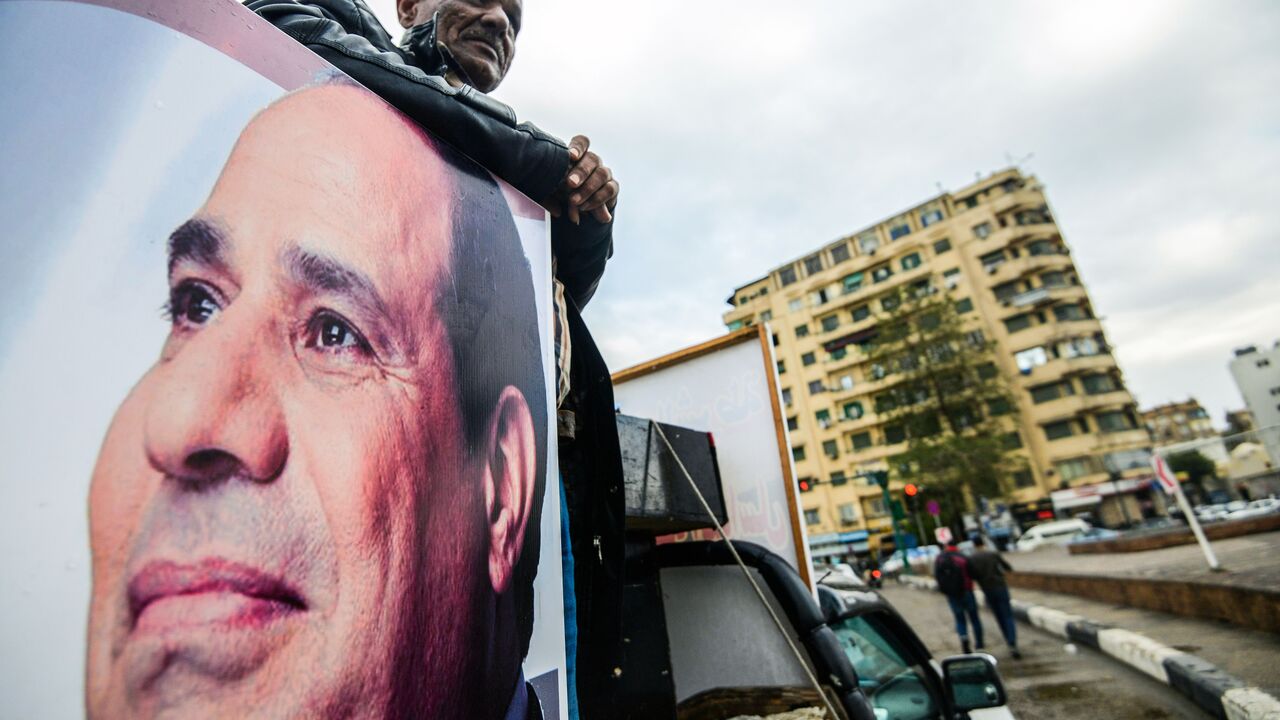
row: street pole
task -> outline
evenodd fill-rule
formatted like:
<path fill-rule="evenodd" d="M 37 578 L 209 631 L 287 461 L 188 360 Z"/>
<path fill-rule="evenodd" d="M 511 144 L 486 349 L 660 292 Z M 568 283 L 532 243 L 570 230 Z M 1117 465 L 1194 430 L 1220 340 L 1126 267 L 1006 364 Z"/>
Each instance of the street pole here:
<path fill-rule="evenodd" d="M 904 572 L 909 575 L 913 573 L 909 560 L 905 543 L 902 538 L 899 526 L 900 513 L 895 512 L 895 506 L 888 490 L 888 473 L 884 471 L 874 471 L 872 474 L 874 479 L 880 486 L 882 490 L 883 500 L 886 508 L 890 514 L 896 548 L 901 552 L 902 556 Z"/>
<path fill-rule="evenodd" d="M 1223 569 L 1215 555 L 1193 509 L 1190 505 L 1176 476 L 1169 467 L 1167 462 L 1161 455 L 1152 455 L 1152 464 L 1158 482 L 1165 493 L 1173 494 L 1206 558 L 1210 570 L 1217 572 Z"/>

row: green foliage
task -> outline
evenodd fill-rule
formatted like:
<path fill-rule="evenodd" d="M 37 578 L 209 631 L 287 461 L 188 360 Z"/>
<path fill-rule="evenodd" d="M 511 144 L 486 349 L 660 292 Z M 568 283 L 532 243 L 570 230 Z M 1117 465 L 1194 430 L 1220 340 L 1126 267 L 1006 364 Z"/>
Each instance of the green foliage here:
<path fill-rule="evenodd" d="M 1012 483 L 1011 474 L 1021 467 L 1004 441 L 1018 407 L 1001 375 L 989 372 L 994 362 L 993 343 L 956 311 L 953 298 L 917 284 L 900 295 L 902 301 L 877 326 L 878 334 L 867 351 L 872 367 L 882 370 L 889 386 L 875 397 L 877 412 L 889 415 L 885 433 L 891 440 L 905 436 L 907 450 L 891 459 L 891 470 L 897 478 L 926 485 L 928 498 L 940 501 L 944 517 L 955 520 L 975 496 L 1000 497 Z"/>
<path fill-rule="evenodd" d="M 1212 460 L 1199 452 L 1193 450 L 1172 455 L 1168 459 L 1168 465 L 1174 473 L 1186 473 L 1190 481 L 1198 485 L 1203 479 L 1216 477 L 1216 465 Z"/>

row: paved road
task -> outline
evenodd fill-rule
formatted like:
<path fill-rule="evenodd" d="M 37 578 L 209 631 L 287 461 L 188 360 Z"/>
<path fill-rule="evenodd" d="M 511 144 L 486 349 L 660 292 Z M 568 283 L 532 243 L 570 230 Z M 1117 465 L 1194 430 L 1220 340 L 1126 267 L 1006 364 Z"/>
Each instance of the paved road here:
<path fill-rule="evenodd" d="M 1000 638 L 993 617 L 984 608 L 982 617 L 988 640 L 988 649 L 997 659 L 1010 696 L 1011 710 L 1021 720 L 1206 720 L 1209 716 L 1169 687 L 1103 655 L 1084 647 L 1077 647 L 1075 653 L 1067 652 L 1062 640 L 1022 623 L 1018 624 L 1019 644 L 1025 656 L 1021 661 L 1011 659 Z M 937 658 L 961 652 L 951 616 L 944 597 L 937 593 L 890 585 L 881 592 L 908 621 Z"/>
<path fill-rule="evenodd" d="M 1271 532 L 1213 541 L 1211 546 L 1226 571 L 1218 573 L 1210 572 L 1198 543 L 1142 552 L 1070 555 L 1064 547 L 1048 547 L 1028 553 L 1007 553 L 1006 557 L 1016 569 L 1028 571 L 1113 575 L 1237 585 L 1267 589 L 1280 589 L 1280 532 Z"/>

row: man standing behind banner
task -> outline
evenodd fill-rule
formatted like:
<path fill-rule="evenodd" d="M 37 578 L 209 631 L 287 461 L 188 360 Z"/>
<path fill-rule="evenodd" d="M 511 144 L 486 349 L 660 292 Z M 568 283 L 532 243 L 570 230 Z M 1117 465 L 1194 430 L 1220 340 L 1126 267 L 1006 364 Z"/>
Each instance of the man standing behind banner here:
<path fill-rule="evenodd" d="M 566 576 L 573 579 L 572 593 L 565 593 L 583 612 L 567 611 L 571 713 L 574 704 L 573 675 L 577 667 L 577 694 L 585 717 L 611 717 L 621 657 L 621 589 L 623 505 L 621 466 L 609 372 L 579 314 L 594 292 L 612 251 L 612 226 L 619 185 L 582 135 L 566 144 L 527 123 L 517 124 L 512 109 L 484 95 L 497 87 L 509 70 L 522 17 L 522 0 L 397 0 L 397 16 L 407 31 L 398 47 L 362 0 L 246 0 L 251 9 L 380 96 L 438 138 L 466 154 L 528 196 L 542 203 L 552 214 L 552 249 L 555 266 L 557 397 L 560 410 L 560 463 L 572 552 L 565 561 Z"/>

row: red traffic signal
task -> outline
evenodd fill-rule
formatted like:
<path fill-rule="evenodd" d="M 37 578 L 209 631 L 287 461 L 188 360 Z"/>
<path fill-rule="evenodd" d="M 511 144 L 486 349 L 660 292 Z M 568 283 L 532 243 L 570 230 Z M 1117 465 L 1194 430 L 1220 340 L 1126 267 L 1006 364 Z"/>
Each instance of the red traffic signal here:
<path fill-rule="evenodd" d="M 800 479 L 798 483 L 799 488 L 801 492 L 806 492 L 810 491 L 811 487 L 810 483 L 808 479 Z"/>
<path fill-rule="evenodd" d="M 918 487 L 914 484 L 907 484 L 904 488 L 904 493 L 909 497 L 913 497 L 917 495 L 919 491 Z"/>

